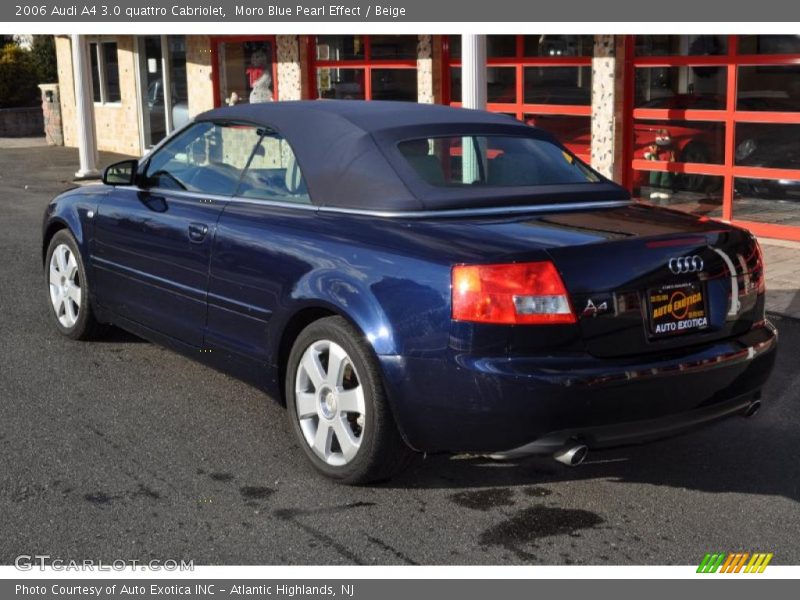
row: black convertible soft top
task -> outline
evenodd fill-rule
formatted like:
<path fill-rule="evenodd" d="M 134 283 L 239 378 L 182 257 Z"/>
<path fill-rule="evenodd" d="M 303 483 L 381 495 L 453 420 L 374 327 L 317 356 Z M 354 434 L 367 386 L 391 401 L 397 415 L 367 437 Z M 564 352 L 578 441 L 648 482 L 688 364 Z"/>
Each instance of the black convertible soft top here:
<path fill-rule="evenodd" d="M 400 141 L 427 137 L 456 135 L 512 135 L 554 140 L 550 134 L 522 123 L 508 116 L 438 105 L 383 101 L 317 100 L 245 104 L 215 109 L 198 115 L 196 121 L 236 121 L 268 127 L 284 136 L 292 147 L 305 179 L 313 203 L 320 206 L 390 211 L 432 210 L 568 202 L 577 202 L 628 199 L 629 195 L 625 189 L 598 175 L 601 182 L 543 186 L 481 188 L 477 186 L 438 187 L 428 184 L 418 176 L 403 158 L 396 146 Z"/>

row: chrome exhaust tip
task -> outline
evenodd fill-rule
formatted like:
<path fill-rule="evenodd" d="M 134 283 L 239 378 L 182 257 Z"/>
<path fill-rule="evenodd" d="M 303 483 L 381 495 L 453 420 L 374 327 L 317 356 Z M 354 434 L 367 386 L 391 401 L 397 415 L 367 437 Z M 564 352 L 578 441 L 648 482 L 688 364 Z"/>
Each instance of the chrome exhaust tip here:
<path fill-rule="evenodd" d="M 761 408 L 761 400 L 755 400 L 747 407 L 743 413 L 743 415 L 746 419 L 752 417 L 758 413 Z"/>
<path fill-rule="evenodd" d="M 584 445 L 580 445 L 568 446 L 560 450 L 553 454 L 553 458 L 557 461 L 568 466 L 577 466 L 583 462 L 588 454 L 588 447 Z"/>

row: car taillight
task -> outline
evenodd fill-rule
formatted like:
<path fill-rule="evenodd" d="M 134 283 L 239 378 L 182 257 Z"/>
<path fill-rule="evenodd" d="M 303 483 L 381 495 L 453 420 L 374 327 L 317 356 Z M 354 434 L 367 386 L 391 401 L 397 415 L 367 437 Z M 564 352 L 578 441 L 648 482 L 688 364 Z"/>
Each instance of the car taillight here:
<path fill-rule="evenodd" d="M 577 322 L 565 286 L 553 263 L 549 261 L 527 263 L 479 265 L 457 265 L 452 268 L 452 318 L 456 320 L 500 324 L 571 324 Z"/>

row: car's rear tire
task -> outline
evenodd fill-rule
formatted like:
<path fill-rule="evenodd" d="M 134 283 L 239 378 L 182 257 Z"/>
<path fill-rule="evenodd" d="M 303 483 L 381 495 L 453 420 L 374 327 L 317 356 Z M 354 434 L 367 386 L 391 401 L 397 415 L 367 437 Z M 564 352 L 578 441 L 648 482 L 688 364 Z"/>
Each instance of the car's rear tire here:
<path fill-rule="evenodd" d="M 356 329 L 342 317 L 329 317 L 313 322 L 300 333 L 288 357 L 286 383 L 287 412 L 290 422 L 304 452 L 314 467 L 323 474 L 339 482 L 351 484 L 368 483 L 388 479 L 408 465 L 414 454 L 400 436 L 388 404 L 377 362 L 370 347 Z"/>
<path fill-rule="evenodd" d="M 84 262 L 74 238 L 68 230 L 62 229 L 53 236 L 48 246 L 45 263 L 45 278 L 50 308 L 49 312 L 57 329 L 62 335 L 75 340 L 84 340 L 97 337 L 106 330 L 95 318 L 90 300 L 90 294 Z"/>

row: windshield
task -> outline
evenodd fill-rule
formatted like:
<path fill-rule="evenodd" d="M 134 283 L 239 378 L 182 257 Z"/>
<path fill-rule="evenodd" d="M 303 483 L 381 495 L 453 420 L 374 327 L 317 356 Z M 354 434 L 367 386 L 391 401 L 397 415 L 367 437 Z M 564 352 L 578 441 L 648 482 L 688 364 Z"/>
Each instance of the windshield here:
<path fill-rule="evenodd" d="M 599 182 L 600 177 L 573 155 L 548 140 L 529 137 L 501 135 L 493 136 L 463 135 L 465 136 L 431 137 L 404 141 L 398 144 L 398 148 L 408 163 L 421 178 L 429 184 L 440 187 L 473 186 L 500 187 L 520 187 Z"/>

